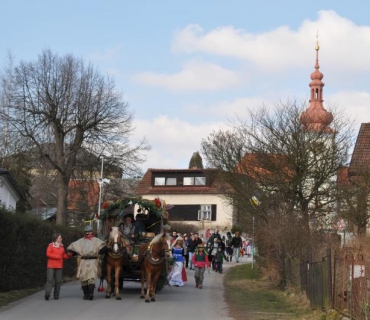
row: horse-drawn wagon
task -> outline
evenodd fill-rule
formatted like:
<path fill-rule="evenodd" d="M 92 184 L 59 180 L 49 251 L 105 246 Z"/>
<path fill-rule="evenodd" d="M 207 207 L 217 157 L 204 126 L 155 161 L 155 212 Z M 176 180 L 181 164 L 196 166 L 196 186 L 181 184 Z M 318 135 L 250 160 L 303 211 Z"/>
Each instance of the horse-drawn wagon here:
<path fill-rule="evenodd" d="M 108 287 L 106 297 L 108 298 L 112 291 L 115 292 L 116 298 L 120 299 L 119 292 L 119 288 L 122 288 L 124 281 L 133 281 L 142 282 L 143 278 L 142 274 L 142 261 L 146 255 L 151 255 L 151 251 L 156 242 L 160 243 L 161 235 L 169 217 L 165 203 L 160 199 L 150 200 L 137 197 L 129 197 L 113 203 L 108 203 L 105 207 L 100 217 L 101 221 L 100 235 L 106 240 L 108 250 L 103 261 L 102 275 L 107 279 Z M 156 288 L 161 289 L 166 281 L 165 275 Z M 164 254 L 165 250 L 163 249 L 163 257 L 159 261 L 165 261 Z M 127 227 L 127 220 L 131 222 Z M 146 248 L 145 254 L 142 249 Z M 126 219 L 126 217 L 130 217 L 132 219 Z M 110 280 L 114 277 L 114 282 Z M 168 252 L 168 245 L 166 248 Z M 115 271 L 113 275 L 113 268 Z"/>

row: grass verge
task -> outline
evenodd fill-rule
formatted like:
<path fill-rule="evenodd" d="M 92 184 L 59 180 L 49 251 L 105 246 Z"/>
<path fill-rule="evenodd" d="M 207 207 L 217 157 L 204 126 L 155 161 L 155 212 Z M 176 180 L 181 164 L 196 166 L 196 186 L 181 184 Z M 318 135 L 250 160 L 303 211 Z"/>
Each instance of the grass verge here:
<path fill-rule="evenodd" d="M 6 306 L 11 303 L 21 299 L 28 296 L 41 290 L 40 288 L 36 289 L 32 289 L 16 290 L 3 293 L 0 293 L 0 308 Z"/>
<path fill-rule="evenodd" d="M 256 268 L 252 269 L 250 264 L 243 264 L 230 268 L 224 279 L 225 299 L 229 307 L 230 314 L 234 319 L 239 320 L 245 319 L 252 320 L 275 320 L 279 319 L 286 320 L 320 320 L 325 319 L 325 314 L 320 311 L 312 311 L 309 306 L 309 303 L 304 295 L 278 290 L 272 286 L 271 282 L 260 274 Z"/>

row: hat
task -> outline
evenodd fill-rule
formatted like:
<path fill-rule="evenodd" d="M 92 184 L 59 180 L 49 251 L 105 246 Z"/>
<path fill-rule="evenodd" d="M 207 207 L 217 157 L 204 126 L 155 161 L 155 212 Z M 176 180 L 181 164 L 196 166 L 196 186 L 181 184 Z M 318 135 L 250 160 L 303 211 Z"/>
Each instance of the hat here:
<path fill-rule="evenodd" d="M 197 248 L 200 249 L 204 249 L 204 245 L 205 244 L 201 243 L 199 244 L 198 244 Z"/>
<path fill-rule="evenodd" d="M 92 232 L 93 230 L 91 226 L 89 225 L 84 228 L 84 232 Z"/>

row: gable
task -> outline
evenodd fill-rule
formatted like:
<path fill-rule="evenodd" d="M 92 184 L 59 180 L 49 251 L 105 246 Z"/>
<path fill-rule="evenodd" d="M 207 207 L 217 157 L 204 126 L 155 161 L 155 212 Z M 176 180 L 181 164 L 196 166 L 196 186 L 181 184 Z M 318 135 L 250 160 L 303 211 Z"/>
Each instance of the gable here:
<path fill-rule="evenodd" d="M 366 171 L 368 172 L 370 169 L 370 123 L 362 123 L 359 132 L 354 149 L 351 160 L 349 168 L 349 173 L 351 176 L 358 175 Z"/>

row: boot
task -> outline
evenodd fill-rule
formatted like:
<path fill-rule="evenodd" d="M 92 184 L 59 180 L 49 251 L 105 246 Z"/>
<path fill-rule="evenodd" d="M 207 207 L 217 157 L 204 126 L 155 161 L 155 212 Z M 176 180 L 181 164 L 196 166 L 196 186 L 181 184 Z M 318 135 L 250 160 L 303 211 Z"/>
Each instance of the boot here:
<path fill-rule="evenodd" d="M 88 291 L 89 293 L 88 298 L 89 300 L 93 300 L 94 296 L 94 290 L 95 286 L 94 284 L 90 284 L 89 286 L 88 284 Z"/>
<path fill-rule="evenodd" d="M 53 295 L 55 300 L 58 300 L 59 299 L 59 295 L 61 286 L 59 282 L 58 285 L 56 282 L 54 289 Z"/>
<path fill-rule="evenodd" d="M 89 296 L 89 289 L 88 285 L 84 285 L 86 286 L 82 286 L 82 289 L 84 294 L 83 298 L 84 300 L 88 300 Z"/>

